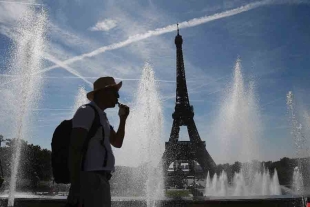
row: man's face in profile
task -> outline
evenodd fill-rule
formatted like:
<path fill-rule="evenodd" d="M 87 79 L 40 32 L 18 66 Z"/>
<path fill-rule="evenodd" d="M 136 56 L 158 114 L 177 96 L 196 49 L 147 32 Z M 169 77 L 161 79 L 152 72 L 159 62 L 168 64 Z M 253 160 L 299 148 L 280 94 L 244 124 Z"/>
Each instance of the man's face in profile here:
<path fill-rule="evenodd" d="M 100 91 L 98 95 L 99 96 L 101 101 L 109 108 L 114 108 L 118 102 L 119 95 L 118 90 L 116 87 L 109 87 L 105 89 Z"/>

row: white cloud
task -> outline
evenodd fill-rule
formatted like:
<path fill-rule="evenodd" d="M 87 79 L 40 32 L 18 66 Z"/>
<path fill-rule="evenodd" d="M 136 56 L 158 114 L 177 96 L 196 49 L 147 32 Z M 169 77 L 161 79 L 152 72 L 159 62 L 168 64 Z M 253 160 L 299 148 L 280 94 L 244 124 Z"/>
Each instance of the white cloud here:
<path fill-rule="evenodd" d="M 95 23 L 97 24 L 89 29 L 92 31 L 108 31 L 112 29 L 117 26 L 117 21 L 112 19 L 106 19 L 102 21 Z"/>

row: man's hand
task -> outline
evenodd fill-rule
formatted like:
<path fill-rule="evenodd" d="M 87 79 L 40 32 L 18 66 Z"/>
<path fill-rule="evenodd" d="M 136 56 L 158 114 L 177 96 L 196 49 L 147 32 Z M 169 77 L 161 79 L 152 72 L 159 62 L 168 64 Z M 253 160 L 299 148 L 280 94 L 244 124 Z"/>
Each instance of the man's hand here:
<path fill-rule="evenodd" d="M 118 114 L 120 118 L 121 119 L 122 119 L 126 120 L 130 112 L 130 111 L 129 107 L 123 104 L 120 104 L 119 102 L 119 110 Z"/>
<path fill-rule="evenodd" d="M 117 148 L 121 148 L 123 143 L 123 141 L 125 134 L 125 130 L 126 120 L 129 114 L 129 110 L 130 111 L 128 106 L 118 103 L 119 107 L 119 113 L 118 113 L 120 118 L 120 122 L 119 127 L 116 133 L 113 129 L 112 129 L 110 133 L 110 142 L 113 146 Z"/>

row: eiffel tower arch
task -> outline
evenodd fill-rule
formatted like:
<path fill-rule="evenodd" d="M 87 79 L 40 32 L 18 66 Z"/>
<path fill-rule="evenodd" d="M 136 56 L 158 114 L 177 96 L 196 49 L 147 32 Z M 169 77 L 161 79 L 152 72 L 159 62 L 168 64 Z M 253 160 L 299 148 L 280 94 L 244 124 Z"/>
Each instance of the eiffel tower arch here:
<path fill-rule="evenodd" d="M 179 33 L 179 29 L 177 29 L 177 36 L 175 37 L 176 53 L 176 95 L 175 110 L 172 115 L 173 123 L 170 136 L 169 141 L 165 143 L 165 151 L 163 155 L 163 167 L 166 177 L 168 174 L 168 169 L 171 163 L 176 163 L 179 161 L 186 161 L 190 163 L 194 161 L 198 162 L 202 169 L 202 176 L 206 177 L 209 171 L 212 175 L 216 166 L 216 165 L 212 158 L 206 149 L 205 141 L 202 141 L 199 134 L 194 121 L 194 109 L 189 100 L 186 81 L 182 47 L 183 41 L 182 37 Z M 189 138 L 190 141 L 179 141 L 179 134 L 181 125 L 187 127 Z M 193 165 L 190 165 L 190 168 L 193 168 Z M 169 175 L 174 177 L 173 173 Z"/>

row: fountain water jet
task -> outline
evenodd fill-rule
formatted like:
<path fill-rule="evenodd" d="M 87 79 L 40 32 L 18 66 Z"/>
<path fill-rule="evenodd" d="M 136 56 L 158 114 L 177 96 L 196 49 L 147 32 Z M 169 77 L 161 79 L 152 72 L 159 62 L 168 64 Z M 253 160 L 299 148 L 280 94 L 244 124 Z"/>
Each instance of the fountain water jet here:
<path fill-rule="evenodd" d="M 258 142 L 262 126 L 259 110 L 254 92 L 254 82 L 250 83 L 249 87 L 245 87 L 243 76 L 241 70 L 241 60 L 238 58 L 235 64 L 233 82 L 226 88 L 228 88 L 224 96 L 218 117 L 215 124 L 213 135 L 220 138 L 221 142 L 221 151 L 224 158 L 230 157 L 229 163 L 235 160 L 242 161 L 250 161 L 259 157 L 260 157 L 259 152 L 260 152 Z M 228 160 L 220 160 L 223 162 Z"/>
<path fill-rule="evenodd" d="M 305 186 L 310 185 L 307 181 L 309 182 L 309 178 L 310 168 L 310 163 L 305 162 L 301 157 L 308 157 L 310 154 L 309 148 L 310 140 L 309 133 L 310 135 L 309 115 L 306 109 L 302 105 L 300 100 L 296 103 L 295 97 L 292 91 L 289 91 L 287 95 L 287 104 L 290 122 L 291 124 L 291 134 L 292 134 L 296 149 L 296 155 L 298 159 L 297 167 L 295 167 L 293 175 L 292 185 L 294 190 L 295 190 L 296 194 L 305 194 Z"/>
<path fill-rule="evenodd" d="M 76 94 L 74 105 L 72 111 L 72 116 L 76 113 L 77 109 L 81 106 L 88 103 L 90 101 L 87 98 L 87 93 L 84 87 L 79 87 L 77 95 Z"/>
<path fill-rule="evenodd" d="M 245 161 L 250 161 L 260 157 L 258 141 L 262 127 L 257 99 L 254 92 L 254 82 L 250 82 L 249 86 L 246 88 L 241 70 L 241 60 L 238 58 L 235 65 L 233 81 L 228 88 L 223 103 L 220 108 L 220 113 L 216 122 L 214 136 L 221 137 L 223 157 L 229 157 L 234 160 Z M 212 180 L 208 174 L 206 185 L 205 194 L 208 196 L 224 196 L 228 195 L 233 196 L 262 195 L 277 195 L 281 194 L 277 173 L 276 170 L 271 178 L 269 171 L 264 169 L 261 173 L 260 168 L 253 163 L 249 164 L 243 164 L 239 173 L 235 173 L 230 186 L 229 184 L 226 172 L 223 171 L 220 175 L 214 175 Z"/>
<path fill-rule="evenodd" d="M 241 169 L 240 173 L 235 173 L 231 181 L 228 180 L 227 174 L 224 170 L 219 176 L 216 173 L 211 179 L 208 173 L 206 184 L 205 195 L 208 196 L 253 196 L 276 195 L 281 195 L 280 185 L 279 184 L 277 172 L 276 169 L 271 177 L 269 171 L 264 169 L 262 172 L 256 172 L 251 175 L 250 179 L 248 179 L 245 171 Z"/>
<path fill-rule="evenodd" d="M 295 193 L 297 194 L 301 194 L 303 191 L 303 180 L 302 175 L 298 167 L 295 167 L 294 169 L 293 176 L 292 187 Z"/>
<path fill-rule="evenodd" d="M 133 183 L 131 184 L 131 189 L 144 188 L 141 196 L 146 200 L 148 206 L 155 206 L 156 200 L 160 200 L 163 196 L 164 189 L 163 184 L 164 179 L 163 176 L 162 167 L 159 165 L 164 148 L 163 144 L 164 142 L 162 134 L 163 132 L 163 113 L 159 95 L 156 84 L 153 70 L 150 64 L 146 63 L 143 69 L 137 92 L 135 95 L 135 100 L 131 110 L 131 114 L 128 118 L 126 130 L 126 139 L 121 150 L 115 152 L 116 162 L 120 160 L 128 165 L 134 166 L 137 170 L 132 174 Z"/>
<path fill-rule="evenodd" d="M 142 163 L 147 163 L 147 171 L 146 194 L 147 206 L 154 206 L 154 200 L 162 199 L 163 193 L 163 175 L 162 168 L 158 167 L 162 154 L 161 152 L 163 148 L 161 141 L 162 135 L 162 130 L 163 118 L 161 105 L 155 82 L 154 72 L 150 64 L 146 63 L 142 72 L 141 82 L 140 82 L 135 106 L 137 111 L 137 116 L 140 117 L 139 124 L 141 128 L 140 133 L 138 133 L 139 138 L 144 140 L 144 145 L 142 150 L 140 156 Z"/>
<path fill-rule="evenodd" d="M 39 13 L 33 8 L 29 8 L 26 13 L 26 14 L 19 22 L 16 32 L 17 33 L 12 50 L 9 65 L 9 69 L 6 73 L 7 75 L 7 81 L 16 76 L 24 77 L 20 81 L 13 84 L 4 86 L 2 89 L 4 96 L 3 100 L 5 108 L 10 114 L 9 118 L 12 128 L 10 128 L 13 137 L 17 138 L 17 141 L 12 158 L 11 174 L 9 194 L 8 206 L 14 206 L 14 200 L 16 191 L 17 177 L 19 171 L 19 162 L 21 154 L 20 139 L 27 139 L 29 124 L 31 121 L 33 114 L 31 109 L 36 107 L 40 98 L 42 83 L 42 76 L 40 75 L 33 76 L 32 74 L 38 72 L 42 66 L 42 54 L 45 48 L 45 36 L 46 14 L 43 10 Z"/>

